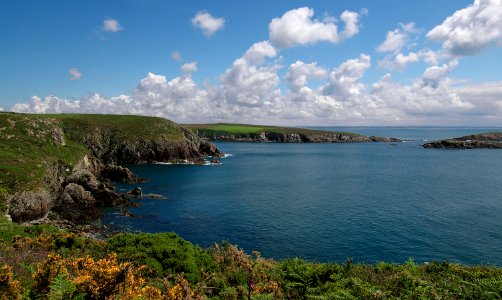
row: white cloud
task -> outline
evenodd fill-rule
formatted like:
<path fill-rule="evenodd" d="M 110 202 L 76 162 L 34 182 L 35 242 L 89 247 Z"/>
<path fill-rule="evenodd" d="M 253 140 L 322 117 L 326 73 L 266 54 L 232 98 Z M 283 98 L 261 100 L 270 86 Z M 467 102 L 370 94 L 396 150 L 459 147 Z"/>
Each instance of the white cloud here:
<path fill-rule="evenodd" d="M 108 18 L 103 21 L 103 30 L 104 32 L 115 33 L 124 29 L 122 27 L 117 20 L 110 18 Z"/>
<path fill-rule="evenodd" d="M 458 64 L 458 60 L 453 60 L 448 63 L 441 66 L 431 66 L 425 70 L 422 76 L 422 81 L 424 86 L 429 86 L 435 89 L 439 84 L 439 82 L 445 78 Z"/>
<path fill-rule="evenodd" d="M 377 47 L 377 52 L 387 52 L 391 53 L 382 60 L 379 61 L 378 65 L 389 69 L 401 71 L 410 63 L 420 61 L 421 53 L 410 52 L 407 54 L 402 54 L 403 48 L 411 49 L 413 45 L 411 42 L 411 35 L 419 31 L 415 28 L 415 23 L 409 22 L 411 23 L 400 23 L 398 28 L 392 31 L 387 32 L 385 41 Z M 433 53 L 428 53 L 430 57 Z"/>
<path fill-rule="evenodd" d="M 306 64 L 302 61 L 298 61 L 292 64 L 291 64 L 285 76 L 285 78 L 289 85 L 291 91 L 295 92 L 299 91 L 303 88 L 306 87 L 309 79 L 324 79 L 327 75 L 327 71 L 324 69 L 317 66 L 317 62 Z"/>
<path fill-rule="evenodd" d="M 191 21 L 194 26 L 199 28 L 203 30 L 204 34 L 208 37 L 212 36 L 215 32 L 223 28 L 225 23 L 225 22 L 224 18 L 216 18 L 212 16 L 207 12 L 201 11 L 199 11 L 191 20 Z"/>
<path fill-rule="evenodd" d="M 191 74 L 197 71 L 197 62 L 193 61 L 195 62 L 187 63 L 183 64 L 181 67 L 182 72 L 185 74 Z"/>
<path fill-rule="evenodd" d="M 179 62 L 183 61 L 181 53 L 179 51 L 175 51 L 171 53 L 171 58 L 176 61 Z"/>
<path fill-rule="evenodd" d="M 358 33 L 358 28 L 359 14 L 345 10 L 340 17 L 345 24 L 345 30 L 341 33 L 338 32 L 337 25 L 329 18 L 322 21 L 311 18 L 314 16 L 314 10 L 308 7 L 301 7 L 303 8 L 294 9 L 284 13 L 282 17 L 273 19 L 269 25 L 269 38 L 272 44 L 279 48 L 286 48 L 298 45 L 307 45 L 316 43 L 322 41 L 326 41 L 335 44 L 341 42 L 344 38 L 348 38 Z"/>
<path fill-rule="evenodd" d="M 238 58 L 222 76 L 219 85 L 199 85 L 189 76 L 182 76 L 169 79 L 161 75 L 150 73 L 142 79 L 132 93 L 109 98 L 99 94 L 91 94 L 76 100 L 63 99 L 55 96 L 41 98 L 34 96 L 29 103 L 17 104 L 11 110 L 20 112 L 53 113 L 67 113 L 72 112 L 95 113 L 135 114 L 160 116 L 186 123 L 226 121 L 230 122 L 271 123 L 289 125 L 345 124 L 350 125 L 434 125 L 499 124 L 502 111 L 502 82 L 459 86 L 448 76 L 458 63 L 454 60 L 445 65 L 428 67 L 422 75 L 409 85 L 403 85 L 393 82 L 390 73 L 370 85 L 363 84 L 364 74 L 371 65 L 371 58 L 365 54 L 344 62 L 327 76 L 327 71 L 315 63 L 306 63 L 299 61 L 291 65 L 283 79 L 288 82 L 289 89 L 282 91 L 280 87 L 279 66 L 274 63 L 262 65 L 249 64 L 244 58 Z M 308 81 L 314 79 L 326 81 L 317 88 L 309 88 Z"/>
<path fill-rule="evenodd" d="M 330 73 L 328 83 L 322 87 L 323 95 L 333 95 L 344 99 L 349 95 L 358 95 L 362 93 L 365 87 L 360 81 L 366 70 L 371 67 L 371 57 L 362 53 L 359 58 L 348 60 L 340 65 L 337 69 Z"/>
<path fill-rule="evenodd" d="M 349 38 L 359 33 L 359 24 L 360 15 L 357 13 L 346 10 L 341 14 L 340 18 L 345 24 L 345 28 L 341 35 L 344 38 Z"/>
<path fill-rule="evenodd" d="M 393 31 L 389 31 L 384 42 L 378 46 L 377 51 L 382 52 L 397 52 L 401 50 L 402 48 L 406 43 L 408 38 L 406 33 L 400 30 L 400 29 L 396 29 Z"/>
<path fill-rule="evenodd" d="M 262 64 L 266 58 L 274 58 L 277 54 L 276 49 L 271 45 L 269 41 L 263 41 L 254 44 L 247 50 L 243 57 L 248 63 L 253 64 Z"/>
<path fill-rule="evenodd" d="M 69 72 L 71 76 L 70 80 L 78 80 L 80 79 L 82 75 L 81 74 L 78 70 L 77 68 L 72 68 L 67 71 Z"/>
<path fill-rule="evenodd" d="M 1 107 L 0 106 L 0 111 L 4 111 L 5 110 Z"/>
<path fill-rule="evenodd" d="M 433 28 L 426 36 L 431 40 L 441 42 L 443 48 L 449 52 L 452 56 L 463 56 L 475 54 L 490 46 L 502 43 L 502 0 L 475 0 L 474 3 L 463 9 L 457 11 L 446 19 L 442 24 Z"/>
<path fill-rule="evenodd" d="M 459 60 L 450 57 L 445 50 L 435 51 L 426 49 L 412 51 L 411 37 L 416 30 L 413 23 L 401 24 L 381 46 L 391 69 L 400 70 L 408 64 L 422 59 L 431 65 L 409 85 L 393 82 L 391 74 L 387 74 L 375 82 L 366 82 L 365 73 L 372 67 L 370 55 L 362 54 L 353 59 L 348 59 L 330 71 L 314 62 L 308 63 L 297 61 L 289 66 L 286 72 L 281 72 L 281 57 L 277 58 L 279 49 L 296 45 L 305 45 L 323 41 L 335 43 L 358 32 L 359 15 L 349 12 L 342 13 L 341 22 L 345 22 L 345 30 L 339 33 L 334 19 L 328 16 L 321 21 L 313 19 L 313 10 L 305 8 L 290 11 L 270 23 L 270 41 L 262 41 L 252 45 L 221 74 L 219 84 L 196 83 L 189 74 L 197 70 L 196 62 L 184 64 L 181 68 L 183 75 L 169 79 L 162 75 L 149 73 L 141 80 L 131 94 L 107 97 L 97 93 L 87 95 L 79 99 L 63 99 L 52 95 L 42 98 L 33 95 L 29 103 L 20 103 L 13 106 L 12 111 L 41 113 L 60 112 L 134 114 L 160 116 L 184 123 L 227 122 L 280 124 L 287 125 L 329 125 L 334 124 L 357 125 L 450 125 L 483 124 L 499 125 L 502 112 L 502 82 L 470 85 L 461 84 L 450 77 Z M 438 63 L 446 58 L 451 59 L 446 64 Z M 404 38 L 393 38 L 397 34 L 403 34 Z M 174 60 L 181 57 L 178 51 L 179 56 L 171 54 Z M 313 80 L 321 81 L 312 85 Z"/>
<path fill-rule="evenodd" d="M 379 62 L 379 66 L 381 66 L 387 68 L 391 70 L 396 70 L 400 71 L 404 69 L 409 63 L 418 62 L 420 59 L 420 54 L 413 52 L 411 52 L 406 55 L 401 53 L 397 53 L 394 57 L 387 57 Z"/>

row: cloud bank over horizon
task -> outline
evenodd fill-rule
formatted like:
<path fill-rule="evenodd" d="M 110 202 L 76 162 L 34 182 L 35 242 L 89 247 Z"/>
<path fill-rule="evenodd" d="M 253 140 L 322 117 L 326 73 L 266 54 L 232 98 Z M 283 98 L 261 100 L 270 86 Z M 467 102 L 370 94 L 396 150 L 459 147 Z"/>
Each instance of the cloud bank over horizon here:
<path fill-rule="evenodd" d="M 129 94 L 106 97 L 96 92 L 77 99 L 66 99 L 53 95 L 43 97 L 33 96 L 28 103 L 17 103 L 10 110 L 18 112 L 49 113 L 101 113 L 149 115 L 165 117 L 181 123 L 230 122 L 296 125 L 499 125 L 502 114 L 502 81 L 471 83 L 451 77 L 451 72 L 462 65 L 462 57 L 474 55 L 490 47 L 500 47 L 502 40 L 502 3 L 496 0 L 476 0 L 472 5 L 457 11 L 426 33 L 418 29 L 420 25 L 412 22 L 396 24 L 395 29 L 388 31 L 374 48 L 376 53 L 359 53 L 331 68 L 320 65 L 317 61 L 302 59 L 288 65 L 283 65 L 283 55 L 291 55 L 287 48 L 308 47 L 318 43 L 337 45 L 357 36 L 364 27 L 362 23 L 367 11 L 354 12 L 346 10 L 337 18 L 326 16 L 319 18 L 311 7 L 303 7 L 291 10 L 271 20 L 268 26 L 269 39 L 254 43 L 221 74 L 217 83 L 198 83 L 191 77 L 202 65 L 195 61 L 185 63 L 180 67 L 181 74 L 170 79 L 161 74 L 148 73 Z M 208 12 L 199 11 L 191 21 L 209 38 L 226 24 L 224 18 L 214 18 Z M 424 62 L 426 66 L 419 76 L 407 83 L 392 80 L 411 64 Z M 371 83 L 364 76 L 374 67 L 384 68 L 388 73 Z M 418 46 L 415 41 L 420 37 L 427 38 L 429 46 L 436 44 L 437 50 Z M 73 80 L 80 79 L 81 75 L 76 68 L 69 70 Z M 181 52 L 171 52 L 172 59 L 182 61 Z M 121 28 L 118 23 L 110 26 L 111 30 Z M 384 59 L 376 59 L 377 54 L 383 55 Z"/>

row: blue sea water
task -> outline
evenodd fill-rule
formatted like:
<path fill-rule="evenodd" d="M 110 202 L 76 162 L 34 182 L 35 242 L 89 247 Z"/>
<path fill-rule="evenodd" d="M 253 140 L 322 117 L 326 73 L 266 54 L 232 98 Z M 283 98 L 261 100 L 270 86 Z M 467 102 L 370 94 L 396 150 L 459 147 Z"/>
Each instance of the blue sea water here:
<path fill-rule="evenodd" d="M 167 199 L 141 199 L 141 207 L 129 209 L 136 217 L 123 217 L 114 209 L 106 210 L 104 223 L 115 229 L 146 232 L 174 231 L 186 239 L 205 248 L 224 239 L 242 248 L 249 253 L 258 249 L 264 256 L 279 259 L 298 257 L 313 261 L 329 261 L 340 262 L 350 258 L 357 262 L 391 261 L 401 263 L 412 257 L 418 262 L 444 260 L 468 264 L 487 264 L 502 265 L 502 150 L 477 149 L 473 150 L 438 150 L 419 147 L 424 141 L 502 129 L 496 128 L 392 127 L 337 127 L 332 129 L 413 140 L 395 145 L 387 143 L 293 144 L 217 143 L 218 148 L 230 155 L 216 166 L 170 165 L 148 165 L 130 166 L 134 172 L 151 180 L 140 185 L 145 193 L 163 194 Z M 136 186 L 118 185 L 118 189 L 127 190 Z"/>

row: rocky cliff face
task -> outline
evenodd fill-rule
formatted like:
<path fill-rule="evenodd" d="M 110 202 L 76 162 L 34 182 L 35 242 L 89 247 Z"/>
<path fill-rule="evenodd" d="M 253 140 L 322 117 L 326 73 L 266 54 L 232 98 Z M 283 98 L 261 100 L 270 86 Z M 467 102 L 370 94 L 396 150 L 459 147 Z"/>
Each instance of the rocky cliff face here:
<path fill-rule="evenodd" d="M 425 148 L 448 149 L 479 149 L 483 148 L 488 149 L 502 149 L 502 132 L 491 132 L 487 133 L 483 133 L 474 135 L 469 135 L 461 137 L 450 139 L 441 140 L 428 143 L 421 145 Z"/>
<path fill-rule="evenodd" d="M 53 147 L 64 147 L 68 141 L 84 145 L 88 153 L 81 156 L 76 164 L 71 165 L 59 159 L 52 163 L 47 163 L 47 170 L 42 182 L 33 185 L 37 187 L 29 190 L 16 191 L 7 195 L 8 207 L 8 213 L 14 222 L 26 222 L 43 218 L 68 221 L 74 224 L 84 224 L 100 216 L 100 207 L 126 204 L 130 201 L 126 196 L 115 192 L 112 181 L 121 181 L 131 183 L 142 180 L 120 165 L 125 164 L 137 164 L 159 162 L 188 162 L 196 164 L 203 164 L 205 157 L 210 156 L 218 157 L 224 155 L 213 144 L 200 138 L 188 130 L 176 124 L 169 123 L 169 130 L 175 131 L 177 138 L 173 139 L 161 132 L 157 134 L 148 136 L 129 135 L 120 131 L 120 128 L 108 126 L 86 126 L 82 133 L 76 134 L 74 127 L 65 125 L 74 124 L 66 119 L 64 124 L 56 119 L 51 120 L 44 128 L 50 127 L 50 138 L 46 139 Z M 28 139 L 40 135 L 40 126 L 33 126 L 29 125 L 27 131 Z"/>
<path fill-rule="evenodd" d="M 394 138 L 389 138 L 373 136 L 368 137 L 363 135 L 349 134 L 332 132 L 320 133 L 288 133 L 266 132 L 260 132 L 262 133 L 239 134 L 211 135 L 203 134 L 202 137 L 207 138 L 213 141 L 242 142 L 267 142 L 290 143 L 334 143 L 357 142 L 400 142 L 401 140 Z"/>

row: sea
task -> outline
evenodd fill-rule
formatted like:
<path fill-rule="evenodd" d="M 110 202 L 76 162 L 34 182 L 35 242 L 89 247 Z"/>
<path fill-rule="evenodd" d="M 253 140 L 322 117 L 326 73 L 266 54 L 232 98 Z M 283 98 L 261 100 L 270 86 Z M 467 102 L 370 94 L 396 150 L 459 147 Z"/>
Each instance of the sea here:
<path fill-rule="evenodd" d="M 126 191 L 138 186 L 146 193 L 162 194 L 166 199 L 139 199 L 140 207 L 128 208 L 133 217 L 122 216 L 120 209 L 106 209 L 103 221 L 110 229 L 133 232 L 175 232 L 183 238 L 204 248 L 225 241 L 235 244 L 249 253 L 256 250 L 266 257 L 280 260 L 296 257 L 315 262 L 343 262 L 349 259 L 361 263 L 393 262 L 402 263 L 411 258 L 418 262 L 446 261 L 472 265 L 480 264 L 502 266 L 502 150 L 481 149 L 467 150 L 424 149 L 421 145 L 428 141 L 490 131 L 502 131 L 501 128 L 423 127 L 316 127 L 323 129 L 399 138 L 407 141 L 399 143 L 290 144 L 282 143 L 215 143 L 226 155 L 218 165 L 190 165 L 156 164 L 129 166 L 134 173 L 150 181 L 135 185 L 117 184 L 117 190 Z"/>

